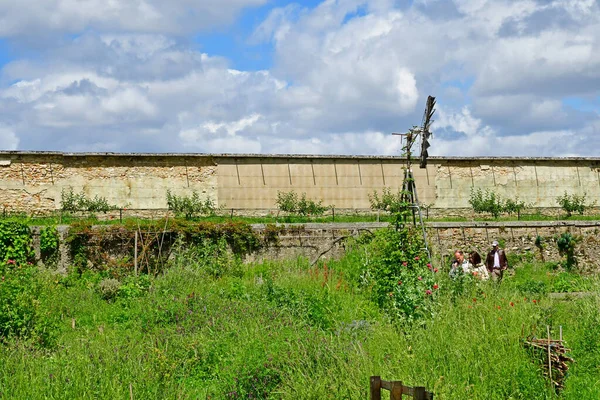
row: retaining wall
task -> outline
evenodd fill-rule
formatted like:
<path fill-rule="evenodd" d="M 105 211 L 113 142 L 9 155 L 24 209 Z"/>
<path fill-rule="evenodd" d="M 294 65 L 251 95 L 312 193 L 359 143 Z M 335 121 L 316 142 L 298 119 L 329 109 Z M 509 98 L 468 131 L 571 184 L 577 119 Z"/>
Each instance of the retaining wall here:
<path fill-rule="evenodd" d="M 466 252 L 477 251 L 484 257 L 490 249 L 490 243 L 497 239 L 512 259 L 538 260 L 552 262 L 562 261 L 556 245 L 556 238 L 564 232 L 569 232 L 581 238 L 576 251 L 581 271 L 590 273 L 598 271 L 600 264 L 600 221 L 571 221 L 567 222 L 515 222 L 493 223 L 429 223 L 426 230 L 434 263 L 439 266 L 448 266 L 455 250 L 460 249 Z M 286 230 L 280 234 L 276 243 L 263 247 L 258 251 L 247 256 L 246 262 L 306 257 L 313 262 L 320 258 L 339 258 L 346 252 L 346 238 L 368 231 L 373 231 L 387 227 L 388 223 L 331 223 L 329 224 L 288 224 Z M 70 252 L 64 240 L 68 233 L 68 226 L 60 226 L 59 231 L 62 239 L 59 251 L 58 269 L 64 273 L 70 262 L 69 257 Z M 39 242 L 39 228 L 33 227 L 34 245 L 39 264 L 44 265 L 40 259 Z M 123 243 L 117 243 L 113 253 L 118 255 L 133 254 L 132 248 L 122 248 Z M 543 248 L 538 248 L 535 243 L 537 235 L 542 238 Z M 257 223 L 252 228 L 261 232 L 266 226 Z"/>

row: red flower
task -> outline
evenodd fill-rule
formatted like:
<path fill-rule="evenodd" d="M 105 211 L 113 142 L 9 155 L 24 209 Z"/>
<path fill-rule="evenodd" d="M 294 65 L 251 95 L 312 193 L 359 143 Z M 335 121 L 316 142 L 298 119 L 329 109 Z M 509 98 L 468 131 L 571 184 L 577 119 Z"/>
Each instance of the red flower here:
<path fill-rule="evenodd" d="M 406 267 L 408 264 L 406 261 L 401 264 Z"/>
<path fill-rule="evenodd" d="M 432 293 L 432 291 L 428 289 L 427 291 L 426 289 L 426 294 L 429 295 L 433 294 Z"/>
<path fill-rule="evenodd" d="M 472 275 L 473 273 L 473 276 L 477 276 L 478 274 L 478 272 L 477 271 L 473 271 Z"/>
<path fill-rule="evenodd" d="M 402 283 L 402 282 L 400 279 L 398 282 L 398 285 L 401 285 Z"/>
<path fill-rule="evenodd" d="M 475 302 L 478 300 L 475 298 L 473 298 L 472 301 Z"/>
<path fill-rule="evenodd" d="M 535 300 L 532 300 L 534 304 L 537 304 L 537 300 L 533 299 Z"/>
<path fill-rule="evenodd" d="M 501 306 L 496 306 L 499 311 L 501 308 Z"/>
<path fill-rule="evenodd" d="M 432 267 L 432 266 L 429 262 L 427 265 L 428 269 L 431 269 Z"/>
<path fill-rule="evenodd" d="M 418 261 L 420 259 L 417 255 L 414 259 L 416 261 Z"/>
<path fill-rule="evenodd" d="M 438 270 L 436 267 L 434 270 L 434 273 L 437 273 L 438 271 Z"/>
<path fill-rule="evenodd" d="M 390 291 L 389 296 L 392 297 L 393 295 L 392 291 L 391 293 Z"/>
<path fill-rule="evenodd" d="M 512 302 L 510 302 L 510 306 L 513 307 L 514 305 L 514 303 Z"/>
<path fill-rule="evenodd" d="M 16 264 L 15 260 L 10 259 L 5 262 L 8 264 Z"/>
<path fill-rule="evenodd" d="M 433 289 L 437 290 L 439 287 L 437 284 L 434 284 L 433 287 Z"/>
<path fill-rule="evenodd" d="M 418 278 L 419 281 L 422 281 L 422 277 L 420 275 Z"/>

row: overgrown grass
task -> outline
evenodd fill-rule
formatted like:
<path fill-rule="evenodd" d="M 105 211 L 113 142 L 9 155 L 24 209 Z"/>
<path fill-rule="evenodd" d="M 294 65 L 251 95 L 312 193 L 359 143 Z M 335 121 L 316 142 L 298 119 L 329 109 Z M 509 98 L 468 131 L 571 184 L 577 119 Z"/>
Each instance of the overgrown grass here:
<path fill-rule="evenodd" d="M 541 368 L 521 345 L 521 332 L 530 333 L 534 326 L 542 336 L 550 324 L 556 333 L 560 324 L 575 361 L 560 399 L 600 399 L 600 304 L 597 296 L 565 302 L 550 299 L 544 291 L 529 291 L 525 282 L 544 281 L 550 288 L 556 281 L 555 272 L 543 265 L 529 264 L 520 266 L 499 285 L 488 283 L 471 284 L 461 295 L 451 295 L 453 284 L 442 270 L 435 278 L 440 288 L 433 314 L 415 324 L 401 324 L 384 315 L 371 299 L 369 289 L 359 285 L 364 248 L 358 245 L 342 260 L 311 268 L 305 259 L 241 265 L 216 278 L 194 251 L 181 251 L 164 274 L 156 278 L 127 278 L 115 298 L 107 302 L 97 289 L 104 275 L 88 273 L 59 277 L 46 272 L 37 275 L 41 290 L 37 300 L 48 319 L 56 322 L 54 346 L 39 348 L 24 340 L 10 339 L 0 345 L 0 398 L 60 399 L 71 398 L 130 398 L 130 387 L 136 399 L 181 398 L 368 399 L 369 376 L 377 375 L 434 391 L 437 399 L 552 399 L 557 397 L 542 376 Z M 598 291 L 597 280 L 587 279 L 587 290 Z"/>

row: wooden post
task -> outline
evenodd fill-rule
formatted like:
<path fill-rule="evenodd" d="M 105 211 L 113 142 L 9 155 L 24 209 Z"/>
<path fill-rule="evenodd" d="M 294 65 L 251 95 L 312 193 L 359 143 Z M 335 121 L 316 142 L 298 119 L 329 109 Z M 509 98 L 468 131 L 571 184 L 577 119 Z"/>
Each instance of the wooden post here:
<path fill-rule="evenodd" d="M 547 334 L 548 340 L 547 345 L 548 361 L 549 375 L 551 386 L 554 386 L 553 381 L 552 375 L 551 360 L 550 339 L 551 341 L 550 333 L 550 329 L 548 324 L 547 326 Z"/>
<path fill-rule="evenodd" d="M 416 387 L 414 388 L 414 392 L 413 399 L 416 400 L 426 400 L 426 392 L 425 387 Z"/>
<path fill-rule="evenodd" d="M 138 274 L 138 232 L 136 229 L 134 239 L 134 268 L 135 276 L 139 275 Z"/>
<path fill-rule="evenodd" d="M 335 207 L 332 207 L 332 217 L 334 223 L 335 221 Z"/>
<path fill-rule="evenodd" d="M 391 384 L 390 396 L 390 400 L 402 400 L 403 385 L 401 381 L 392 381 Z"/>
<path fill-rule="evenodd" d="M 380 376 L 372 376 L 370 379 L 370 400 L 381 400 L 381 380 Z"/>
<path fill-rule="evenodd" d="M 123 211 L 121 207 L 119 210 L 120 217 L 119 217 L 120 219 L 120 223 L 122 223 L 122 211 Z"/>

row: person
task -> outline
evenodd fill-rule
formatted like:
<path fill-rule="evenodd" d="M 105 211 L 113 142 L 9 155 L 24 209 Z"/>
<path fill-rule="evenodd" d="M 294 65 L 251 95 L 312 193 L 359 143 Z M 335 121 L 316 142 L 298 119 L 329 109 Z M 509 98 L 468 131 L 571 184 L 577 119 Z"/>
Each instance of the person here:
<path fill-rule="evenodd" d="M 469 274 L 472 270 L 472 266 L 467 259 L 465 259 L 464 253 L 462 250 L 458 250 L 454 253 L 455 259 L 452 264 L 451 269 L 449 274 L 451 278 L 455 278 L 463 274 Z"/>
<path fill-rule="evenodd" d="M 481 257 L 477 251 L 472 251 L 469 255 L 469 261 L 471 264 L 473 269 L 473 273 L 476 278 L 483 280 L 489 280 L 489 273 L 485 265 L 483 265 Z"/>
<path fill-rule="evenodd" d="M 499 248 L 499 244 L 498 241 L 492 241 L 492 250 L 488 254 L 486 260 L 486 266 L 488 270 L 490 275 L 494 281 L 499 281 L 502 279 L 503 273 L 508 267 L 508 264 L 505 252 L 504 250 Z"/>

